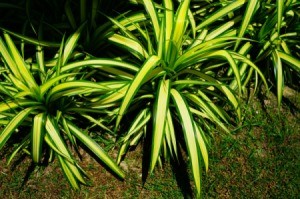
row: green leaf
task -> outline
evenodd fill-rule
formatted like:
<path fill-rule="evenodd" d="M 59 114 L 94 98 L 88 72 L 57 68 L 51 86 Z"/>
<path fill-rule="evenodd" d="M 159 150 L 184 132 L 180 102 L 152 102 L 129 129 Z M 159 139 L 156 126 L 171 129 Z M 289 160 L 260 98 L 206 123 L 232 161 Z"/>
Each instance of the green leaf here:
<path fill-rule="evenodd" d="M 33 78 L 32 74 L 28 69 L 26 65 L 24 60 L 19 53 L 18 50 L 10 37 L 7 33 L 4 33 L 4 36 L 11 56 L 15 62 L 18 69 L 22 78 L 24 84 L 27 84 L 30 89 L 37 90 L 37 88 L 38 88 L 34 78 Z"/>
<path fill-rule="evenodd" d="M 18 34 L 14 32 L 8 30 L 0 27 L 0 29 L 7 33 L 20 39 L 27 43 L 39 46 L 45 47 L 49 47 L 56 48 L 60 46 L 60 43 L 50 42 L 46 41 L 42 41 L 38 39 L 34 39 L 23 35 L 24 34 Z"/>
<path fill-rule="evenodd" d="M 79 68 L 84 67 L 90 66 L 94 68 L 98 68 L 100 69 L 104 67 L 119 67 L 122 69 L 127 69 L 131 71 L 136 72 L 139 70 L 136 66 L 125 62 L 116 60 L 99 58 L 100 59 L 92 59 L 74 62 L 68 64 L 64 66 L 62 66 L 61 71 L 61 73 L 69 72 L 70 70 L 74 70 Z"/>
<path fill-rule="evenodd" d="M 272 52 L 272 59 L 275 69 L 275 76 L 277 84 L 277 93 L 278 107 L 280 107 L 282 99 L 284 87 L 284 80 L 282 64 L 281 60 L 276 49 L 275 48 Z"/>
<path fill-rule="evenodd" d="M 216 12 L 209 16 L 207 16 L 206 20 L 205 20 L 196 27 L 197 30 L 204 28 L 212 23 L 216 22 L 217 21 L 224 16 L 228 14 L 238 8 L 242 6 L 246 1 L 244 0 L 238 0 L 234 1 L 230 4 L 221 9 L 217 10 Z"/>
<path fill-rule="evenodd" d="M 58 81 L 62 79 L 75 74 L 76 73 L 70 73 L 66 74 L 63 74 L 50 79 L 40 86 L 40 91 L 42 96 Z"/>
<path fill-rule="evenodd" d="M 161 145 L 163 140 L 166 121 L 167 116 L 167 112 L 169 104 L 170 88 L 170 80 L 168 79 L 169 80 L 162 79 L 159 84 L 158 89 L 158 95 L 154 106 L 153 125 L 154 128 L 152 138 L 151 153 L 150 167 L 149 169 L 151 174 L 152 172 L 158 159 L 160 152 Z"/>
<path fill-rule="evenodd" d="M 62 169 L 65 176 L 69 182 L 69 183 L 73 189 L 78 190 L 79 190 L 79 185 L 75 177 L 70 169 L 67 164 L 67 163 L 64 158 L 58 155 L 58 158 Z"/>
<path fill-rule="evenodd" d="M 255 8 L 259 5 L 259 1 L 257 0 L 249 0 L 247 6 L 246 11 L 243 18 L 242 25 L 241 25 L 238 33 L 238 37 L 243 37 L 251 20 L 255 13 Z M 235 48 L 234 49 L 236 50 L 241 40 L 239 38 L 236 42 Z"/>
<path fill-rule="evenodd" d="M 52 117 L 48 115 L 46 118 L 46 127 L 47 133 L 53 142 L 56 148 L 52 148 L 54 149 L 58 149 L 63 155 L 62 157 L 67 157 L 66 160 L 71 159 L 72 159 L 72 157 L 68 149 L 67 148 L 66 144 L 63 140 L 62 136 L 60 134 L 59 128 L 57 123 Z M 79 171 L 76 165 L 74 165 L 74 161 L 70 162 L 71 161 L 67 161 L 63 163 L 65 163 L 69 170 L 65 169 L 63 169 L 66 175 L 68 179 L 71 178 L 73 178 L 73 176 L 82 183 L 85 184 L 87 184 L 86 183 L 82 175 L 80 169 Z M 72 186 L 75 184 L 71 184 Z M 60 157 L 60 155 L 57 156 Z M 64 166 L 66 165 L 61 165 Z M 68 172 L 70 171 L 71 173 Z M 72 183 L 74 182 L 69 182 Z"/>
<path fill-rule="evenodd" d="M 109 36 L 109 41 L 110 41 L 121 47 L 125 49 L 129 52 L 131 53 L 139 59 L 142 60 L 146 59 L 149 56 L 147 52 L 144 48 L 141 43 L 137 41 L 127 37 L 119 35 L 120 34 L 115 34 L 110 37 Z"/>
<path fill-rule="evenodd" d="M 18 100 L 14 101 L 10 101 L 2 102 L 0 104 L 0 112 L 4 112 L 8 110 L 12 110 L 17 108 L 29 106 L 38 108 L 41 103 L 39 102 L 28 100 Z"/>
<path fill-rule="evenodd" d="M 77 25 L 76 26 L 76 21 L 72 11 L 71 6 L 72 1 L 71 0 L 67 0 L 65 4 L 65 7 L 64 7 L 66 15 L 69 21 L 69 22 L 74 30 L 76 29 Z"/>
<path fill-rule="evenodd" d="M 164 8 L 165 6 L 164 13 L 165 11 L 164 18 L 164 31 L 163 29 L 165 36 L 165 43 L 164 41 L 165 47 L 164 46 L 165 51 L 164 52 L 168 53 L 169 51 L 171 37 L 173 29 L 174 19 L 173 2 L 170 0 L 164 0 L 163 2 Z M 167 54 L 166 54 L 162 57 L 167 57 Z"/>
<path fill-rule="evenodd" d="M 192 117 L 187 104 L 181 94 L 175 89 L 171 89 L 171 95 L 177 110 L 182 126 L 187 149 L 191 164 L 195 185 L 198 195 L 200 195 L 201 189 L 201 175 L 200 171 L 201 167 L 199 160 L 199 156 L 198 149 L 196 141 L 196 137 L 195 137 L 197 132 L 194 125 L 194 121 Z"/>
<path fill-rule="evenodd" d="M 296 71 L 299 73 L 300 73 L 300 60 L 295 57 L 292 56 L 285 53 L 281 51 L 277 51 L 279 57 Z"/>
<path fill-rule="evenodd" d="M 5 144 L 11 135 L 18 127 L 18 126 L 22 124 L 22 123 L 35 108 L 36 107 L 29 107 L 31 108 L 27 108 L 19 112 L 5 127 L 2 131 L 0 135 L 0 151 Z"/>
<path fill-rule="evenodd" d="M 174 155 L 176 159 L 178 159 L 177 146 L 176 137 L 173 123 L 171 114 L 170 109 L 168 109 L 167 114 L 166 122 L 165 126 L 165 130 L 166 140 L 169 147 L 170 153 L 173 158 Z M 173 156 L 173 152 L 174 150 L 174 154 Z"/>
<path fill-rule="evenodd" d="M 276 1 L 277 9 L 277 31 L 279 35 L 280 33 L 280 31 L 282 22 L 284 7 L 284 0 L 278 0 Z"/>
<path fill-rule="evenodd" d="M 195 123 L 197 122 L 194 122 L 195 127 L 196 131 L 196 137 L 197 143 L 200 149 L 202 156 L 203 161 L 205 166 L 206 172 L 208 171 L 209 162 L 208 153 L 205 142 L 205 138 L 204 140 L 202 133 L 203 135 L 203 131 L 200 126 Z"/>
<path fill-rule="evenodd" d="M 62 65 L 65 65 L 68 61 L 70 57 L 73 52 L 73 51 L 77 44 L 77 42 L 80 36 L 81 32 L 85 26 L 86 24 L 87 23 L 83 23 L 77 30 L 77 31 L 70 36 L 66 42 L 64 47 L 63 54 L 63 58 Z"/>
<path fill-rule="evenodd" d="M 116 130 L 125 112 L 129 106 L 134 96 L 143 83 L 144 80 L 150 72 L 153 69 L 157 66 L 160 60 L 158 56 L 152 55 L 154 56 L 149 57 L 145 62 L 130 85 L 124 98 L 120 107 L 119 113 L 117 117 L 116 126 Z"/>
<path fill-rule="evenodd" d="M 42 147 L 44 139 L 45 129 L 45 120 L 46 114 L 44 113 L 39 113 L 34 117 L 32 131 L 31 135 L 32 135 L 31 141 L 32 145 L 32 151 L 31 156 L 32 154 L 32 159 L 35 163 L 39 163 L 41 162 L 42 154 Z"/>
<path fill-rule="evenodd" d="M 94 140 L 84 133 L 79 130 L 75 125 L 70 122 L 71 121 L 66 120 L 68 126 L 71 132 L 87 147 L 104 163 L 114 172 L 121 178 L 123 179 L 125 175 L 123 172 L 117 165 L 108 155 Z"/>
<path fill-rule="evenodd" d="M 25 149 L 23 148 L 28 145 L 30 141 L 30 134 L 27 134 L 22 140 L 20 144 L 18 144 L 11 154 L 7 160 L 7 165 L 9 165 L 10 164 L 12 160 L 21 149 Z"/>
<path fill-rule="evenodd" d="M 175 21 L 174 23 L 175 25 L 172 36 L 172 40 L 174 43 L 178 51 L 180 48 L 185 29 L 187 25 L 188 20 L 187 19 L 188 12 L 189 10 L 190 0 L 183 0 L 179 6 L 179 7 L 175 16 Z"/>
<path fill-rule="evenodd" d="M 143 0 L 144 5 L 146 10 L 150 17 L 152 23 L 155 36 L 157 43 L 159 42 L 160 28 L 160 23 L 157 12 L 155 8 L 154 4 L 152 0 Z"/>

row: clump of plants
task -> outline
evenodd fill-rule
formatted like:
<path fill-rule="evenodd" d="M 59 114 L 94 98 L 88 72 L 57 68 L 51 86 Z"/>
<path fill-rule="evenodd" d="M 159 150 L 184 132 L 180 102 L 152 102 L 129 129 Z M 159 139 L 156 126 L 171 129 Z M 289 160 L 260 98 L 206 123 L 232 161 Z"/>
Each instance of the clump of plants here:
<path fill-rule="evenodd" d="M 20 151 L 28 153 L 36 164 L 58 158 L 62 169 L 73 188 L 78 189 L 80 184 L 87 184 L 87 174 L 82 170 L 73 154 L 82 144 L 86 147 L 120 178 L 124 178 L 125 174 L 118 165 L 126 156 L 128 149 L 142 142 L 150 147 L 148 170 L 151 174 L 156 165 L 170 159 L 179 161 L 179 156 L 185 156 L 191 169 L 197 197 L 201 195 L 201 171 L 209 169 L 209 159 L 208 154 L 210 139 L 215 131 L 222 131 L 230 135 L 229 126 L 241 123 L 241 100 L 250 85 L 254 85 L 255 92 L 263 82 L 267 91 L 269 86 L 276 88 L 278 106 L 281 102 L 284 84 L 294 82 L 295 77 L 299 77 L 300 65 L 299 56 L 299 4 L 296 0 L 262 2 L 257 0 L 219 1 L 195 1 L 187 0 L 177 1 L 167 0 L 159 1 L 143 0 L 139 1 L 131 0 L 130 4 L 110 14 L 109 10 L 101 10 L 98 1 L 94 1 L 90 4 L 85 1 L 75 4 L 66 0 L 63 10 L 55 0 L 53 6 L 59 8 L 57 17 L 51 16 L 55 22 L 61 18 L 64 27 L 41 20 L 38 32 L 34 26 L 37 22 L 34 14 L 30 14 L 27 8 L 28 23 L 23 30 L 31 26 L 38 38 L 32 36 L 3 29 L 3 36 L 0 40 L 0 98 L 0 123 L 3 127 L 0 134 L 0 150 L 16 134 L 22 138 L 15 148 L 8 162 Z M 90 129 L 96 125 L 100 129 L 99 136 L 108 133 L 120 150 L 116 162 L 99 146 L 104 143 L 98 143 L 83 129 Z M 51 42 L 40 39 L 46 28 L 58 33 Z M 74 32 L 68 36 L 60 31 Z M 15 45 L 20 42 L 20 49 Z M 90 126 L 80 120 L 84 119 Z"/>

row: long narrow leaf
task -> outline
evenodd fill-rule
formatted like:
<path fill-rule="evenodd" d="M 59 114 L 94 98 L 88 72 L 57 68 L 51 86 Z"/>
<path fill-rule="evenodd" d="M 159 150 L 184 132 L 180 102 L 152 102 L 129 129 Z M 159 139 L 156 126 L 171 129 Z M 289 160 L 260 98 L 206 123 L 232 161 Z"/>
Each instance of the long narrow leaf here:
<path fill-rule="evenodd" d="M 84 133 L 79 130 L 75 125 L 70 122 L 71 121 L 66 120 L 68 126 L 71 132 L 87 147 L 102 161 L 114 172 L 121 178 L 124 178 L 125 174 L 123 172 L 117 165 L 108 155 L 94 140 Z"/>
<path fill-rule="evenodd" d="M 176 107 L 182 126 L 187 149 L 188 149 L 188 153 L 190 160 L 192 168 L 194 181 L 198 195 L 200 195 L 201 189 L 201 179 L 200 181 L 201 175 L 200 170 L 201 168 L 199 159 L 199 155 L 198 148 L 196 142 L 196 130 L 194 125 L 194 121 L 188 108 L 188 106 L 185 101 L 181 94 L 176 90 L 175 89 L 171 89 L 171 95 Z"/>
<path fill-rule="evenodd" d="M 247 6 L 246 11 L 243 18 L 242 24 L 240 28 L 238 33 L 238 37 L 243 37 L 251 20 L 255 13 L 255 9 L 259 2 L 258 0 L 249 0 Z M 241 40 L 239 39 L 238 39 L 235 46 L 235 48 L 236 50 Z"/>
<path fill-rule="evenodd" d="M 280 107 L 283 94 L 284 86 L 284 80 L 282 64 L 281 60 L 276 49 L 274 49 L 274 51 L 272 53 L 272 59 L 275 69 L 275 71 L 274 69 L 277 85 L 277 93 L 278 107 Z"/>
<path fill-rule="evenodd" d="M 144 80 L 152 69 L 156 67 L 160 60 L 157 56 L 153 55 L 147 59 L 142 67 L 138 73 L 135 78 L 130 85 L 125 96 L 121 105 L 120 108 L 116 123 L 116 128 L 118 127 L 121 120 L 125 112 L 129 106 L 134 96 L 138 90 L 141 86 Z"/>
<path fill-rule="evenodd" d="M 31 152 L 32 158 L 35 163 L 39 163 L 41 161 L 42 155 L 42 147 L 44 139 L 45 129 L 45 120 L 46 114 L 44 113 L 40 113 L 34 117 L 32 130 L 31 137 L 32 148 Z"/>
<path fill-rule="evenodd" d="M 11 120 L 9 124 L 7 124 L 5 128 L 1 131 L 0 138 L 0 151 L 2 148 L 5 144 L 13 132 L 16 130 L 18 126 L 22 124 L 22 123 L 35 108 L 36 107 L 29 107 L 31 108 L 27 108 L 21 111 Z"/>
<path fill-rule="evenodd" d="M 197 30 L 199 30 L 215 22 L 225 15 L 226 15 L 238 8 L 242 6 L 245 2 L 245 0 L 238 0 L 234 1 L 230 4 L 223 8 L 218 10 L 214 13 L 212 15 L 208 16 L 206 20 L 205 20 L 196 27 Z"/>
<path fill-rule="evenodd" d="M 160 23 L 157 12 L 155 8 L 154 4 L 152 0 L 143 0 L 144 5 L 151 19 L 151 20 L 153 27 L 154 32 L 157 43 L 158 43 L 159 39 L 160 31 Z"/>
<path fill-rule="evenodd" d="M 4 35 L 7 45 L 12 57 L 14 60 L 16 64 L 23 79 L 23 83 L 26 84 L 31 88 L 35 90 L 37 89 L 37 85 L 31 73 L 27 67 L 24 60 L 21 56 L 18 50 L 10 37 L 6 32 Z"/>
<path fill-rule="evenodd" d="M 170 80 L 166 80 L 162 79 L 159 84 L 158 93 L 158 95 L 155 104 L 154 111 L 153 126 L 154 128 L 152 138 L 151 152 L 150 167 L 149 169 L 151 174 L 156 164 L 160 151 L 164 135 L 165 126 L 166 122 L 168 106 L 169 102 L 170 90 Z"/>

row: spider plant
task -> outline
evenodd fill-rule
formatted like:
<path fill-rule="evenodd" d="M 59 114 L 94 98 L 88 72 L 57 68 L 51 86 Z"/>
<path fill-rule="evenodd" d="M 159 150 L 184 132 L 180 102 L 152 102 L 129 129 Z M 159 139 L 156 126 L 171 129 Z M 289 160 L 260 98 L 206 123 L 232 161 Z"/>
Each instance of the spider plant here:
<path fill-rule="evenodd" d="M 273 75 L 266 75 L 271 79 L 275 79 L 275 82 L 271 81 L 276 89 L 277 95 L 278 107 L 281 103 L 285 82 L 287 83 L 291 82 L 293 76 L 299 77 L 300 72 L 299 47 L 299 26 L 300 22 L 299 11 L 300 6 L 298 1 L 294 0 L 281 1 L 277 0 L 278 1 L 260 2 L 256 2 L 260 7 L 254 15 L 250 30 L 249 30 L 251 37 L 260 42 L 257 45 L 259 50 L 256 57 L 256 63 L 263 66 L 267 66 L 267 68 L 262 68 L 266 73 L 275 74 Z M 262 13 L 264 13 L 269 13 L 266 15 Z M 257 17 L 259 16 L 265 16 L 263 17 Z"/>
<path fill-rule="evenodd" d="M 120 178 L 124 178 L 124 173 L 110 156 L 106 153 L 104 149 L 89 136 L 89 133 L 81 129 L 87 127 L 81 120 L 92 122 L 103 128 L 107 132 L 111 132 L 106 125 L 109 121 L 109 111 L 102 108 L 89 107 L 86 98 L 104 94 L 111 90 L 111 86 L 115 87 L 119 85 L 112 85 L 108 83 L 97 82 L 90 78 L 87 67 L 119 66 L 127 65 L 118 61 L 102 59 L 96 59 L 81 53 L 76 50 L 77 42 L 84 25 L 82 25 L 78 30 L 67 39 L 63 40 L 58 51 L 52 59 L 45 59 L 45 54 L 50 47 L 54 49 L 57 44 L 41 41 L 15 34 L 13 35 L 25 42 L 25 50 L 29 45 L 33 45 L 36 49 L 35 57 L 24 59 L 11 37 L 9 31 L 4 31 L 3 35 L 0 39 L 0 80 L 0 93 L 1 97 L 0 108 L 0 123 L 2 127 L 0 134 L 0 151 L 6 143 L 12 144 L 16 139 L 9 139 L 17 136 L 22 140 L 17 144 L 8 160 L 8 164 L 18 152 L 24 152 L 30 155 L 34 163 L 39 164 L 43 162 L 52 161 L 54 157 L 58 158 L 63 172 L 73 189 L 78 189 L 81 184 L 87 184 L 87 175 L 79 165 L 78 161 L 73 154 L 74 150 L 83 145 Z M 102 120 L 98 120 L 101 114 Z"/>
<path fill-rule="evenodd" d="M 236 52 L 232 50 L 238 38 L 225 31 L 216 32 L 208 31 L 196 32 L 208 24 L 218 20 L 221 12 L 232 13 L 237 8 L 243 5 L 246 1 L 233 2 L 223 10 L 217 11 L 209 18 L 197 25 L 191 10 L 189 0 L 181 1 L 177 4 L 170 0 L 165 0 L 160 4 L 147 0 L 131 2 L 144 5 L 144 11 L 123 14 L 115 18 L 108 17 L 114 25 L 109 29 L 103 29 L 101 36 L 97 38 L 100 34 L 94 36 L 95 41 L 102 40 L 105 36 L 113 44 L 120 47 L 120 55 L 122 59 L 140 66 L 138 71 L 132 74 L 131 78 L 127 72 L 128 83 L 123 87 L 108 95 L 106 99 L 110 99 L 110 103 L 117 103 L 122 99 L 116 120 L 115 131 L 120 131 L 120 141 L 121 145 L 117 161 L 119 163 L 129 147 L 135 145 L 142 139 L 151 138 L 151 148 L 149 168 L 150 174 L 160 160 L 169 158 L 178 159 L 179 148 L 185 148 L 188 155 L 197 194 L 200 197 L 201 183 L 201 171 L 203 166 L 208 171 L 208 155 L 207 148 L 209 132 L 214 131 L 216 127 L 230 134 L 227 125 L 236 122 L 240 119 L 241 113 L 239 102 L 244 81 L 241 78 L 240 64 L 253 69 L 260 75 L 265 83 L 267 83 L 257 66 L 245 56 L 247 52 L 243 46 Z M 234 80 L 237 86 L 237 91 L 233 90 L 228 83 L 227 79 Z M 232 71 L 231 75 L 225 79 L 223 74 L 229 67 Z M 219 28 L 225 29 L 221 24 Z"/>

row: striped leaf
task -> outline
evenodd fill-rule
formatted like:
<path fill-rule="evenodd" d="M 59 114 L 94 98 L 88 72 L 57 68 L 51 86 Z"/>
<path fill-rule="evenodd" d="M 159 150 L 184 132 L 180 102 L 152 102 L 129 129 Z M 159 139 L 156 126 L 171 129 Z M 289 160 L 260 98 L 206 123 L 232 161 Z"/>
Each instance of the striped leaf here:
<path fill-rule="evenodd" d="M 35 108 L 36 107 L 29 107 L 31 108 L 27 108 L 19 112 L 5 127 L 1 132 L 0 135 L 0 151 L 5 144 L 12 134 L 18 127 L 18 126 L 22 124 L 22 123 Z"/>
<path fill-rule="evenodd" d="M 129 106 L 132 100 L 136 93 L 143 83 L 144 80 L 152 69 L 154 69 L 158 64 L 160 60 L 157 56 L 153 55 L 154 56 L 149 57 L 145 62 L 130 85 L 124 98 L 120 107 L 119 113 L 117 117 L 116 126 L 115 128 L 117 128 L 125 112 Z"/>
<path fill-rule="evenodd" d="M 196 131 L 196 138 L 199 149 L 200 147 L 201 154 L 205 167 L 206 172 L 208 171 L 209 161 L 208 156 L 208 152 L 206 147 L 205 140 L 203 137 L 203 131 L 199 125 L 198 126 L 196 122 L 194 122 L 195 127 Z"/>
<path fill-rule="evenodd" d="M 225 50 L 219 50 L 221 51 L 216 51 L 211 53 L 211 54 L 206 55 L 207 59 L 209 57 L 220 57 L 226 59 L 229 63 L 229 64 L 232 69 L 236 79 L 238 86 L 239 93 L 241 96 L 241 90 L 242 88 L 240 74 L 238 66 L 236 64 L 235 60 L 234 60 L 229 52 Z"/>
<path fill-rule="evenodd" d="M 7 165 L 11 165 L 10 164 L 12 160 L 17 154 L 19 151 L 23 149 L 27 146 L 28 146 L 28 145 L 30 141 L 30 134 L 27 134 L 22 140 L 19 145 L 16 146 L 16 147 L 11 154 L 7 160 Z"/>
<path fill-rule="evenodd" d="M 11 71 L 12 72 L 12 76 L 14 76 L 21 80 L 22 78 L 22 77 L 18 68 L 15 62 L 8 51 L 8 50 L 1 37 L 0 38 L 0 54 L 2 55 L 2 59 L 7 65 Z"/>
<path fill-rule="evenodd" d="M 238 34 L 238 37 L 240 38 L 244 36 L 244 32 L 245 33 L 250 22 L 255 13 L 255 8 L 259 5 L 259 1 L 257 0 L 249 0 L 247 6 L 246 11 L 243 18 L 242 22 L 242 26 L 241 24 Z M 241 40 L 239 39 L 236 41 L 235 49 L 234 47 L 235 51 L 236 50 Z"/>
<path fill-rule="evenodd" d="M 99 58 L 100 59 L 91 59 L 75 62 L 70 63 L 64 66 L 62 66 L 61 71 L 61 73 L 69 72 L 70 70 L 74 70 L 83 67 L 90 66 L 94 68 L 101 68 L 105 66 L 108 67 L 118 67 L 122 69 L 127 70 L 127 69 L 131 71 L 136 72 L 139 70 L 136 66 L 125 62 L 116 60 Z"/>
<path fill-rule="evenodd" d="M 141 60 L 145 60 L 149 56 L 147 52 L 141 44 L 137 41 L 127 37 L 119 35 L 120 34 L 114 34 L 109 38 L 109 42 L 110 41 L 123 48 L 129 50 L 127 51 L 131 53 L 139 59 Z"/>
<path fill-rule="evenodd" d="M 37 85 L 31 73 L 28 69 L 23 58 L 21 56 L 18 50 L 10 37 L 7 33 L 4 33 L 4 36 L 11 56 L 15 62 L 16 66 L 17 66 L 21 77 L 22 77 L 23 83 L 28 85 L 28 87 L 34 90 L 37 90 Z"/>
<path fill-rule="evenodd" d="M 152 23 L 155 36 L 157 43 L 159 42 L 160 28 L 160 21 L 158 17 L 158 15 L 153 2 L 152 0 L 143 0 L 143 3 L 147 12 L 149 15 Z"/>
<path fill-rule="evenodd" d="M 123 179 L 125 175 L 123 172 L 117 165 L 108 155 L 94 140 L 84 133 L 79 130 L 74 124 L 67 120 L 66 121 L 68 126 L 71 132 L 87 147 L 104 163 L 108 166 L 108 168 L 112 170 L 115 173 L 121 178 Z"/>
<path fill-rule="evenodd" d="M 165 48 L 164 46 L 165 51 L 164 51 L 166 54 L 162 57 L 167 57 L 167 54 L 169 51 L 171 37 L 173 29 L 174 19 L 173 2 L 170 0 L 164 0 L 163 2 L 164 8 L 165 6 L 164 12 L 165 12 L 163 21 L 164 20 L 165 21 L 164 23 L 165 27 L 164 28 L 165 39 L 164 45 L 165 43 Z"/>
<path fill-rule="evenodd" d="M 279 57 L 290 66 L 296 71 L 299 73 L 300 73 L 300 59 L 296 59 L 298 58 L 292 56 L 280 51 L 277 51 Z"/>
<path fill-rule="evenodd" d="M 46 118 L 45 125 L 46 125 L 45 127 L 47 131 L 47 133 L 51 139 L 58 150 L 65 156 L 69 158 L 71 158 L 71 156 L 69 151 L 67 148 L 66 144 L 63 139 L 60 133 L 60 131 L 56 121 L 52 117 L 48 115 Z"/>
<path fill-rule="evenodd" d="M 40 90 L 42 97 L 54 84 L 55 86 L 55 83 L 62 79 L 75 74 L 76 73 L 72 74 L 74 73 L 70 73 L 68 74 L 63 74 L 50 79 L 46 82 L 40 86 Z"/>
<path fill-rule="evenodd" d="M 170 80 L 168 80 L 162 79 L 159 84 L 158 87 L 158 93 L 156 101 L 154 107 L 153 124 L 154 128 L 152 138 L 151 153 L 150 166 L 149 171 L 150 169 L 150 173 L 152 173 L 158 159 L 164 135 L 165 126 L 166 124 L 167 112 L 169 104 L 170 88 Z"/>
<path fill-rule="evenodd" d="M 165 130 L 166 140 L 169 147 L 169 152 L 170 150 L 171 157 L 176 158 L 178 161 L 177 145 L 175 131 L 173 123 L 171 114 L 170 109 L 168 109 L 167 114 L 166 122 L 165 126 Z M 174 156 L 173 154 L 174 151 Z"/>
<path fill-rule="evenodd" d="M 85 26 L 86 24 L 87 23 L 83 23 L 77 30 L 77 31 L 70 36 L 67 40 L 64 47 L 63 54 L 63 58 L 62 65 L 65 65 L 68 61 L 70 57 L 73 52 L 73 51 L 77 44 L 77 42 L 80 36 L 81 32 Z"/>
<path fill-rule="evenodd" d="M 31 106 L 29 107 L 34 107 L 39 108 L 37 107 L 41 105 L 41 103 L 39 102 L 37 102 L 29 100 L 19 100 L 15 101 L 10 101 L 0 102 L 0 112 L 4 112 L 8 110 L 12 110 L 17 108 Z"/>
<path fill-rule="evenodd" d="M 65 173 L 67 178 L 74 178 L 81 182 L 81 183 L 86 184 L 86 183 L 82 175 L 80 169 L 79 171 L 76 165 L 74 165 L 74 162 L 66 161 L 65 160 L 72 159 L 72 157 L 67 147 L 65 142 L 64 142 L 62 137 L 60 134 L 59 128 L 57 122 L 52 118 L 48 115 L 46 118 L 46 129 L 47 133 L 53 142 L 54 146 L 64 155 L 61 157 L 66 157 L 64 161 L 65 165 L 61 165 L 63 166 L 67 166 L 68 168 L 68 170 L 63 169 Z M 75 184 L 71 184 L 72 186 Z M 60 157 L 59 154 L 58 157 Z M 74 182 L 69 182 L 72 183 Z"/>
<path fill-rule="evenodd" d="M 276 49 L 275 48 L 272 52 L 272 59 L 275 69 L 275 74 L 277 85 L 277 93 L 278 107 L 280 107 L 282 99 L 284 87 L 284 80 L 282 64 L 281 60 Z"/>
<path fill-rule="evenodd" d="M 64 158 L 58 155 L 58 158 L 62 169 L 65 176 L 69 182 L 69 183 L 73 189 L 78 190 L 79 190 L 79 185 L 75 177 L 70 169 L 67 164 Z"/>
<path fill-rule="evenodd" d="M 188 20 L 187 19 L 188 12 L 189 10 L 190 0 L 183 0 L 179 6 L 175 16 L 174 27 L 172 38 L 172 40 L 174 43 L 177 49 L 180 49 L 180 47 L 184 33 L 185 29 L 187 25 Z"/>
<path fill-rule="evenodd" d="M 32 143 L 31 150 L 32 159 L 35 163 L 39 163 L 41 162 L 42 154 L 42 147 L 44 139 L 45 129 L 45 120 L 46 114 L 44 113 L 39 113 L 34 117 L 32 131 L 31 136 L 31 145 Z"/>
<path fill-rule="evenodd" d="M 280 33 L 280 31 L 282 22 L 284 7 L 284 0 L 276 0 L 277 12 L 277 31 L 279 35 Z"/>
<path fill-rule="evenodd" d="M 180 93 L 175 89 L 171 89 L 171 94 L 172 98 L 177 110 L 178 115 L 180 119 L 182 126 L 187 149 L 188 149 L 188 154 L 190 159 L 195 185 L 198 195 L 200 195 L 201 189 L 201 174 L 200 172 L 201 168 L 199 160 L 199 156 L 198 149 L 195 137 L 197 132 L 194 125 L 194 121 L 192 117 L 188 107 L 189 107 Z"/>
<path fill-rule="evenodd" d="M 212 23 L 216 22 L 217 21 L 221 18 L 226 15 L 245 4 L 246 1 L 244 0 L 237 0 L 235 1 L 234 1 L 230 4 L 221 9 L 217 10 L 216 12 L 209 16 L 207 16 L 206 20 L 205 20 L 196 27 L 197 30 L 204 28 Z"/>
<path fill-rule="evenodd" d="M 35 39 L 30 37 L 24 36 L 26 35 L 16 33 L 0 27 L 0 29 L 9 34 L 24 41 L 24 42 L 38 46 L 54 48 L 56 48 L 60 46 L 60 43 L 53 42 L 43 41 L 39 39 Z"/>
<path fill-rule="evenodd" d="M 62 96 L 68 93 L 68 91 L 71 91 L 74 95 L 79 94 L 83 90 L 80 90 L 85 88 L 90 89 L 96 89 L 100 91 L 107 90 L 109 90 L 110 89 L 100 84 L 88 81 L 78 80 L 80 81 L 76 81 L 64 82 L 53 87 L 47 94 L 46 102 L 47 102 L 51 101 L 55 94 L 61 93 L 61 97 Z M 79 93 L 76 93 L 77 92 Z"/>
<path fill-rule="evenodd" d="M 132 122 L 127 134 L 121 139 L 122 145 L 118 153 L 117 162 L 118 163 L 120 163 L 122 157 L 126 152 L 128 148 L 131 144 L 131 139 L 136 140 L 140 138 L 139 133 L 140 135 L 143 131 L 143 129 L 150 120 L 151 118 L 151 113 L 149 110 L 149 108 L 145 108 L 134 118 L 133 122 Z"/>

